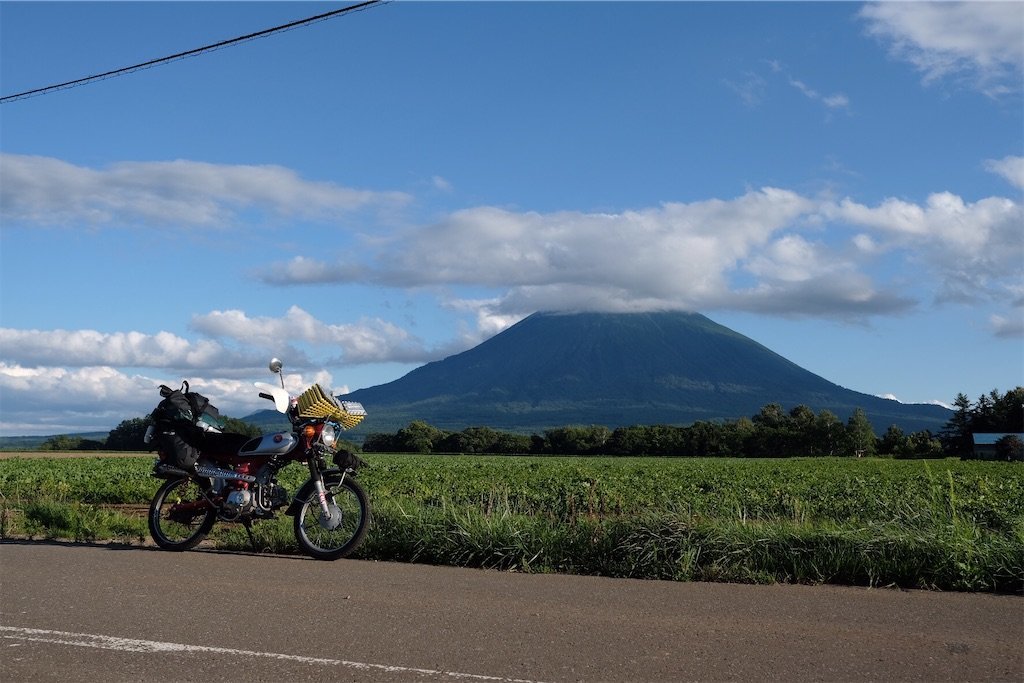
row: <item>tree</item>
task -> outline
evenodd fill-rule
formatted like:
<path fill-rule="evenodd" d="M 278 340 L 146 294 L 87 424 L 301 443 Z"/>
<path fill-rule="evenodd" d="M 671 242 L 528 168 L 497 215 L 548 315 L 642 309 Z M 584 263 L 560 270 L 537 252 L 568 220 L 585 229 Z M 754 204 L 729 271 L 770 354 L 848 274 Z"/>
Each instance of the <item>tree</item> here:
<path fill-rule="evenodd" d="M 509 455 L 512 454 L 522 454 L 529 453 L 531 448 L 531 438 L 526 435 L 517 434 L 505 432 L 500 432 L 497 438 L 488 451 L 492 453 Z"/>
<path fill-rule="evenodd" d="M 396 444 L 400 451 L 414 453 L 432 453 L 435 444 L 439 444 L 446 436 L 444 432 L 423 421 L 413 421 L 406 427 L 400 429 L 396 435 Z"/>
<path fill-rule="evenodd" d="M 792 417 L 785 412 L 779 403 L 771 403 L 762 407 L 761 411 L 751 419 L 755 426 L 754 433 L 746 440 L 745 447 L 746 455 L 754 457 L 784 457 L 792 454 L 795 442 Z"/>
<path fill-rule="evenodd" d="M 978 433 L 1018 433 L 1024 430 L 1024 387 L 1018 387 L 1002 395 L 995 389 L 987 394 L 980 396 L 976 404 L 972 405 L 969 399 L 962 393 L 958 394 L 954 404 L 956 411 L 939 436 L 946 454 L 968 458 L 973 456 L 973 434 Z"/>
<path fill-rule="evenodd" d="M 935 438 L 928 429 L 912 433 L 908 438 L 908 448 L 910 456 L 920 458 L 931 458 L 942 457 L 943 453 L 942 445 L 939 439 Z"/>
<path fill-rule="evenodd" d="M 742 417 L 734 422 L 726 423 L 723 427 L 723 449 L 725 454 L 739 457 L 745 455 L 745 445 L 748 439 L 754 434 L 756 427 L 753 421 L 747 417 Z"/>
<path fill-rule="evenodd" d="M 612 433 L 605 447 L 607 453 L 611 455 L 637 455 L 650 454 L 648 434 L 648 427 L 640 425 L 616 428 Z"/>
<path fill-rule="evenodd" d="M 973 452 L 972 425 L 972 404 L 965 394 L 959 393 L 954 402 L 955 412 L 945 426 L 940 436 L 944 448 L 948 454 L 963 457 L 970 457 Z"/>
<path fill-rule="evenodd" d="M 892 423 L 878 442 L 878 453 L 882 455 L 890 455 L 896 457 L 902 457 L 909 451 L 909 439 L 898 425 Z"/>
<path fill-rule="evenodd" d="M 688 445 L 684 454 L 699 457 L 706 457 L 728 455 L 727 448 L 722 428 L 719 424 L 707 421 L 697 421 L 686 430 Z"/>
<path fill-rule="evenodd" d="M 83 442 L 82 438 L 69 435 L 57 435 L 47 439 L 39 446 L 39 450 L 46 451 L 63 451 L 78 450 Z"/>
<path fill-rule="evenodd" d="M 1015 434 L 1008 434 L 996 441 L 995 447 L 997 456 L 1000 460 L 1017 461 L 1024 460 L 1024 442 Z"/>
<path fill-rule="evenodd" d="M 397 448 L 395 435 L 384 433 L 370 433 L 365 439 L 363 445 L 363 452 L 369 452 L 382 453 L 397 452 L 401 449 Z"/>
<path fill-rule="evenodd" d="M 545 439 L 551 452 L 560 455 L 589 455 L 599 453 L 610 438 L 612 433 L 610 429 L 602 425 L 591 425 L 589 426 L 570 426 L 551 429 L 545 431 Z"/>
<path fill-rule="evenodd" d="M 856 408 L 848 420 L 846 427 L 846 439 L 848 454 L 860 457 L 874 455 L 876 451 L 876 436 L 864 410 L 860 408 Z"/>
<path fill-rule="evenodd" d="M 1024 432 L 1024 387 L 1019 386 L 1000 397 L 997 394 L 994 400 L 994 420 L 997 432 L 1018 433 Z"/>
<path fill-rule="evenodd" d="M 238 418 L 226 417 L 224 419 L 225 424 L 223 431 L 228 433 L 239 434 L 255 437 L 263 435 L 262 429 L 258 426 L 250 424 Z"/>
<path fill-rule="evenodd" d="M 840 417 L 828 410 L 822 409 L 815 418 L 813 426 L 814 437 L 813 441 L 814 445 L 813 455 L 832 456 L 837 455 L 841 449 L 845 435 L 845 429 Z"/>
<path fill-rule="evenodd" d="M 144 442 L 144 436 L 147 429 L 152 423 L 151 417 L 141 417 L 122 421 L 119 425 L 109 432 L 106 442 L 106 448 L 110 450 L 130 451 L 141 450 L 146 450 L 147 446 Z"/>
<path fill-rule="evenodd" d="M 498 432 L 488 427 L 469 427 L 460 432 L 450 434 L 440 441 L 433 444 L 434 451 L 472 454 L 489 452 L 498 438 Z"/>

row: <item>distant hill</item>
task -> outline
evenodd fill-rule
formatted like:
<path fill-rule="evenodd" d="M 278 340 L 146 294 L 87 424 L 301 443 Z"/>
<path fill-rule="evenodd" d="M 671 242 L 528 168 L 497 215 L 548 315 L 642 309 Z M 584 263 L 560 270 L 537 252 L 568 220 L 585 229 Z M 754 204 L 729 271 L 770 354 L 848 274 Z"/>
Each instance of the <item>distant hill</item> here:
<path fill-rule="evenodd" d="M 864 409 L 879 435 L 892 423 L 909 432 L 928 429 L 938 433 L 953 413 L 935 405 L 905 404 L 846 389 L 804 369 L 754 341 L 699 314 L 664 312 L 625 314 L 581 313 L 566 314 L 536 313 L 468 351 L 420 367 L 393 382 L 356 391 L 344 398 L 362 402 L 370 415 L 356 433 L 392 432 L 416 419 L 450 431 L 481 425 L 503 430 L 527 432 L 571 424 L 603 424 L 611 427 L 635 424 L 689 424 L 698 420 L 723 420 L 754 416 L 766 403 L 781 403 L 786 410 L 803 403 L 816 411 L 828 409 L 845 421 L 857 406 Z"/>
<path fill-rule="evenodd" d="M 104 442 L 110 431 L 98 432 L 79 433 L 64 435 L 34 436 L 16 436 L 0 437 L 0 450 L 6 451 L 36 450 L 46 441 L 57 436 L 66 436 Z"/>

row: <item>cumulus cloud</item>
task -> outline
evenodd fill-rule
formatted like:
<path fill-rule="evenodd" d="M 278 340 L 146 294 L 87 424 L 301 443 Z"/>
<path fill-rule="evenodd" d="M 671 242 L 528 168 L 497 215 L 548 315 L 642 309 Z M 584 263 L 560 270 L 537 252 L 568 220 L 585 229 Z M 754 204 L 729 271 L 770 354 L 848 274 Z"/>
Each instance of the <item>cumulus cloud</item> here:
<path fill-rule="evenodd" d="M 933 193 L 922 204 L 892 197 L 871 206 L 854 200 L 808 197 L 777 188 L 762 188 L 729 200 L 716 199 L 617 213 L 517 212 L 495 207 L 477 207 L 456 212 L 440 221 L 380 243 L 366 265 L 358 268 L 300 257 L 276 266 L 266 278 L 278 284 L 318 282 L 367 283 L 396 287 L 435 287 L 474 286 L 494 289 L 495 297 L 477 302 L 481 322 L 510 319 L 537 310 L 589 309 L 610 311 L 739 309 L 786 314 L 861 318 L 907 310 L 917 302 L 887 275 L 871 270 L 879 255 L 894 254 L 932 270 L 933 296 L 938 301 L 1004 296 L 1016 281 L 1024 247 L 1018 237 L 1024 214 L 1019 202 L 994 196 L 969 203 L 951 192 Z"/>
<path fill-rule="evenodd" d="M 190 341 L 165 331 L 152 335 L 136 332 L 103 333 L 93 330 L 21 330 L 0 327 L 0 358 L 10 359 L 15 358 L 20 362 L 46 366 L 55 365 L 66 367 L 107 366 L 194 369 L 229 368 L 251 364 L 255 357 L 230 350 L 211 340 Z"/>
<path fill-rule="evenodd" d="M 150 377 L 139 374 L 130 374 L 110 366 L 94 366 L 69 369 L 62 367 L 28 366 L 0 361 L 0 393 L 4 398 L 4 408 L 0 421 L 0 432 L 14 434 L 52 434 L 109 430 L 123 420 L 147 415 L 161 399 L 158 388 L 162 384 L 177 387 L 182 379 L 176 375 Z M 224 414 L 242 416 L 267 408 L 269 404 L 258 396 L 258 392 L 251 381 L 189 375 L 188 379 L 191 389 L 210 397 Z M 311 373 L 286 373 L 286 386 L 292 393 L 297 393 L 315 381 L 330 389 L 333 385 L 330 373 L 320 371 Z M 335 393 L 348 393 L 348 386 L 333 386 Z"/>
<path fill-rule="evenodd" d="M 1024 190 L 1024 157 L 1018 156 L 1007 156 L 1000 160 L 986 160 L 985 165 L 986 169 L 1001 176 L 1017 189 Z"/>
<path fill-rule="evenodd" d="M 94 330 L 24 330 L 0 328 L 0 389 L 4 391 L 5 424 L 21 424 L 6 406 L 42 407 L 33 390 L 55 411 L 68 399 L 64 413 L 86 424 L 71 405 L 94 405 L 92 421 L 145 413 L 153 406 L 153 386 L 186 377 L 234 415 L 262 408 L 247 379 L 275 354 L 304 375 L 288 375 L 290 388 L 312 378 L 330 385 L 330 377 L 310 375 L 316 368 L 380 362 L 422 363 L 467 348 L 537 310 L 741 310 L 773 315 L 829 317 L 857 321 L 906 311 L 928 296 L 938 301 L 999 300 L 1020 307 L 1024 302 L 1020 270 L 1024 249 L 1020 235 L 1024 214 L 1020 201 L 995 196 L 970 201 L 950 192 L 937 192 L 918 202 L 896 197 L 869 204 L 849 197 L 813 196 L 766 186 L 728 199 L 713 198 L 616 212 L 563 211 L 546 213 L 480 206 L 459 210 L 423 226 L 382 228 L 360 250 L 360 263 L 299 254 L 259 276 L 276 284 L 348 283 L 429 290 L 444 298 L 444 306 L 475 316 L 448 346 L 430 348 L 405 329 L 376 317 L 341 323 L 320 320 L 297 305 L 278 315 L 257 315 L 241 310 L 217 310 L 193 316 L 189 327 L 201 338 L 191 339 L 168 332 L 102 332 Z M 23 196 L 3 210 L 24 217 L 41 210 L 40 223 L 84 219 L 90 209 L 100 213 L 90 221 L 104 224 L 115 199 L 126 204 L 120 218 L 143 215 L 113 169 L 94 171 L 57 163 L 54 173 L 80 174 L 84 187 L 96 188 L 96 173 L 118 189 L 100 189 L 100 199 L 90 205 L 85 189 L 69 190 L 68 200 Z M 240 205 L 289 208 L 291 200 L 269 198 L 257 205 L 256 192 L 221 188 L 203 194 L 229 213 Z M 1021 187 L 1021 156 L 983 162 L 986 168 Z M 991 332 L 1004 338 L 1023 335 L 1019 314 L 991 317 Z M 891 269 L 902 260 L 913 280 Z M 162 185 L 141 179 L 142 194 Z M 105 400 L 114 391 L 128 403 Z M 198 209 L 197 226 L 211 213 Z M 177 168 L 162 169 L 180 180 Z M 342 208 L 325 199 L 318 205 Z M 320 189 L 334 197 L 334 186 Z"/>
<path fill-rule="evenodd" d="M 377 319 L 342 325 L 324 323 L 300 308 L 293 307 L 280 317 L 250 316 L 239 310 L 217 311 L 193 317 L 192 327 L 207 338 L 192 340 L 166 332 L 147 334 L 138 332 L 104 333 L 93 330 L 20 330 L 0 327 L 0 390 L 4 407 L 0 432 L 20 434 L 106 430 L 127 418 L 148 414 L 159 400 L 157 389 L 161 383 L 176 387 L 185 378 L 193 389 L 208 395 L 225 414 L 243 416 L 268 407 L 253 387 L 251 378 L 266 380 L 261 371 L 270 355 L 287 358 L 286 388 L 296 394 L 316 381 L 340 394 L 349 392 L 349 386 L 335 386 L 326 367 L 388 361 L 421 362 L 434 359 L 441 350 L 426 350 L 418 340 L 400 327 Z M 142 368 L 144 373 L 129 374 L 124 368 Z"/>
<path fill-rule="evenodd" d="M 887 44 L 895 57 L 910 62 L 922 75 L 926 85 L 943 79 L 952 79 L 994 97 L 1020 91 L 1020 82 L 1024 57 L 1024 7 L 1018 2 L 882 2 L 865 5 L 858 14 L 866 22 L 868 33 Z"/>
<path fill-rule="evenodd" d="M 113 368 L 103 366 L 68 369 L 60 367 L 30 367 L 0 361 L 0 393 L 4 398 L 4 408 L 0 421 L 0 430 L 6 433 L 25 434 L 36 433 L 49 434 L 79 431 L 107 430 L 127 417 L 141 415 L 147 410 L 141 406 L 154 406 L 159 399 L 157 388 L 161 382 L 138 375 L 127 375 Z"/>
<path fill-rule="evenodd" d="M 520 302 L 502 313 L 510 316 L 529 306 L 615 310 L 635 310 L 643 308 L 691 308 L 719 300 L 728 294 L 728 273 L 769 241 L 774 232 L 793 224 L 810 211 L 814 202 L 789 191 L 766 187 L 727 201 L 716 199 L 691 203 L 667 203 L 655 208 L 617 213 L 558 212 L 549 214 L 511 211 L 494 207 L 479 207 L 456 212 L 442 220 L 382 245 L 373 265 L 363 269 L 351 269 L 318 262 L 280 264 L 271 276 L 275 282 L 287 282 L 287 273 L 307 265 L 320 276 L 332 272 L 337 282 L 366 282 L 397 287 L 475 285 L 506 290 L 505 303 Z M 306 275 L 296 273 L 295 282 L 306 282 Z"/>
<path fill-rule="evenodd" d="M 331 324 L 321 321 L 297 306 L 292 306 L 282 317 L 262 316 L 251 317 L 241 310 L 213 311 L 207 314 L 194 316 L 191 322 L 191 328 L 208 336 L 263 348 L 299 343 L 322 347 L 332 347 L 341 351 L 341 361 L 347 364 L 357 364 L 389 361 L 406 362 L 420 362 L 431 359 L 431 355 L 419 340 L 402 328 L 381 319 L 365 319 L 353 324 Z"/>
<path fill-rule="evenodd" d="M 410 197 L 400 192 L 376 192 L 347 188 L 334 183 L 306 180 L 290 169 L 274 165 L 224 165 L 184 160 L 149 162 L 119 162 L 102 169 L 93 169 L 53 158 L 0 153 L 0 217 L 8 224 L 63 225 L 83 223 L 93 225 L 174 225 L 200 227 L 220 227 L 233 223 L 240 212 L 255 209 L 277 216 L 323 219 L 371 206 L 389 207 L 406 203 Z"/>
<path fill-rule="evenodd" d="M 872 207 L 847 199 L 823 206 L 822 214 L 831 220 L 861 228 L 871 228 L 880 244 L 872 243 L 874 248 L 907 250 L 916 259 L 922 259 L 938 277 L 937 300 L 969 301 L 981 296 L 1005 296 L 1020 279 L 1019 265 L 1024 258 L 1024 244 L 1020 238 L 1020 227 L 1024 222 L 1024 206 L 1008 198 L 990 197 L 971 203 L 952 193 L 944 192 L 930 195 L 923 205 L 892 198 Z M 868 243 L 861 237 L 861 245 Z"/>

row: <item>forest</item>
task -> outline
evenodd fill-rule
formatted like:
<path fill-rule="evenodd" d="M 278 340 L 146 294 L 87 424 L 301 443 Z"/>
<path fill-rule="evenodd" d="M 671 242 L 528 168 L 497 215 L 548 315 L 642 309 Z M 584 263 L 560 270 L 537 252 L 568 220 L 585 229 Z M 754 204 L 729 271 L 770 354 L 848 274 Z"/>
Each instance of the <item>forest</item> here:
<path fill-rule="evenodd" d="M 879 456 L 905 458 L 974 457 L 973 433 L 1006 433 L 996 444 L 997 459 L 1024 461 L 1024 444 L 1019 435 L 1024 432 L 1024 386 L 1002 393 L 995 389 L 972 402 L 965 394 L 959 394 L 954 403 L 955 413 L 937 435 L 927 430 L 907 433 L 893 424 L 882 435 L 876 434 L 864 411 L 857 408 L 845 422 L 828 410 L 815 411 L 802 404 L 787 411 L 778 403 L 768 403 L 754 416 L 727 421 L 699 421 L 689 425 L 636 425 L 613 428 L 601 425 L 567 425 L 529 434 L 502 431 L 486 426 L 476 426 L 457 431 L 445 431 L 422 421 L 414 421 L 393 433 L 370 433 L 360 447 L 367 453 L 430 453 L 564 455 L 730 457 Z M 125 420 L 109 433 L 105 441 L 58 436 L 45 440 L 40 450 L 147 450 L 141 438 L 150 422 L 146 417 Z M 235 418 L 227 418 L 226 431 L 257 435 L 260 429 Z"/>

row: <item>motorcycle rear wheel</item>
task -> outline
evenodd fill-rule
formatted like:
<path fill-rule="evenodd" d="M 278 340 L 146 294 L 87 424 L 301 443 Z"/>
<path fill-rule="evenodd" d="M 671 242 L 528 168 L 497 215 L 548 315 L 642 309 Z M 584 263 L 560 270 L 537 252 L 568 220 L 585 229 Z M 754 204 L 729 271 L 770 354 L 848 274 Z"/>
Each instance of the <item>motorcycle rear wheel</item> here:
<path fill-rule="evenodd" d="M 309 493 L 301 503 L 300 509 L 294 518 L 294 533 L 300 547 L 305 553 L 316 559 L 333 560 L 348 556 L 362 543 L 369 529 L 370 509 L 367 494 L 356 480 L 339 472 L 324 474 L 324 483 L 327 490 L 328 503 L 332 509 L 332 519 L 325 518 L 317 493 L 311 488 Z M 333 517 L 334 513 L 340 513 L 340 520 Z"/>
<path fill-rule="evenodd" d="M 216 511 L 211 507 L 204 505 L 203 490 L 195 480 L 188 478 L 170 479 L 161 486 L 151 503 L 148 519 L 150 533 L 157 545 L 166 550 L 181 551 L 193 548 L 205 538 L 216 521 Z"/>

